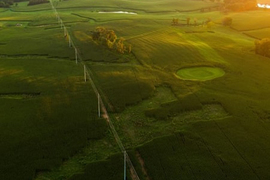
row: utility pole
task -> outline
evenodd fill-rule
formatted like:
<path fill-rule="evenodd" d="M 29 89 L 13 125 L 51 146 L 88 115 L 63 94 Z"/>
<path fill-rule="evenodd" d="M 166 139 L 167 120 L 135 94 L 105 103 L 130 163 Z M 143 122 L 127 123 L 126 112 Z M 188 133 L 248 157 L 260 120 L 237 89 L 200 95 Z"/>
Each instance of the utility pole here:
<path fill-rule="evenodd" d="M 69 47 L 72 47 L 71 39 L 70 35 L 68 35 L 69 41 Z"/>
<path fill-rule="evenodd" d="M 126 151 L 124 151 L 124 180 L 126 180 Z"/>
<path fill-rule="evenodd" d="M 87 76 L 86 71 L 86 66 L 84 64 L 84 79 L 86 83 L 87 79 L 87 77 L 86 74 Z"/>
<path fill-rule="evenodd" d="M 67 35 L 67 31 L 65 25 L 64 27 L 64 37 L 68 36 Z"/>
<path fill-rule="evenodd" d="M 78 57 L 77 48 L 73 48 L 75 49 L 75 53 L 76 65 L 78 62 Z"/>
<path fill-rule="evenodd" d="M 102 116 L 101 115 L 100 108 L 100 94 L 98 92 L 98 117 Z"/>

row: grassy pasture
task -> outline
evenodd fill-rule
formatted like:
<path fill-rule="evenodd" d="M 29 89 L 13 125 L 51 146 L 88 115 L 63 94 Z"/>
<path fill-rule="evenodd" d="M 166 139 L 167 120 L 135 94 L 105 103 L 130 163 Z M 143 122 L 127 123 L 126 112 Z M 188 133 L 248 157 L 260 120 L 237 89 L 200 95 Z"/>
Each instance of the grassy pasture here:
<path fill-rule="evenodd" d="M 125 146 L 131 149 L 132 157 L 141 176 L 140 160 L 144 162 L 147 176 L 153 179 L 239 179 L 269 179 L 269 119 L 270 109 L 268 92 L 270 79 L 269 72 L 269 59 L 255 55 L 253 51 L 253 39 L 228 28 L 216 25 L 209 29 L 199 26 L 184 26 L 186 17 L 197 18 L 200 23 L 209 17 L 217 23 L 224 16 L 218 12 L 197 13 L 160 13 L 165 12 L 200 9 L 214 4 L 198 1 L 171 1 L 165 5 L 163 1 L 84 1 L 69 1 L 58 2 L 59 13 L 69 28 L 83 58 L 92 71 L 94 79 L 114 116 L 116 128 Z M 1 136 L 5 137 L 1 143 L 0 153 L 6 155 L 1 157 L 1 179 L 31 179 L 36 174 L 40 175 L 37 179 L 112 179 L 118 179 L 123 177 L 122 157 L 118 154 L 111 156 L 116 150 L 105 123 L 96 117 L 96 99 L 90 88 L 83 83 L 82 68 L 72 62 L 75 53 L 68 48 L 62 32 L 55 24 L 55 19 L 51 10 L 45 11 L 49 4 L 27 7 L 21 2 L 18 7 L 13 7 L 14 12 L 0 12 L 1 22 L 13 25 L 17 22 L 31 22 L 21 27 L 5 27 L 0 30 L 1 39 L 0 54 L 12 56 L 24 56 L 19 58 L 0 58 L 0 88 L 1 114 L 5 115 L 1 122 Z M 123 36 L 133 47 L 133 54 L 122 56 L 98 46 L 91 40 L 90 33 L 96 26 L 102 26 L 115 30 L 118 36 Z M 183 81 L 175 77 L 175 72 L 182 67 L 207 66 L 222 68 L 226 73 L 222 78 L 203 82 Z M 233 28 L 240 30 L 248 30 L 265 28 L 265 22 L 261 17 L 262 11 L 229 14 L 233 19 Z M 108 10 L 132 10 L 145 13 L 135 15 L 99 14 L 95 11 Z M 170 25 L 172 18 L 180 18 L 182 25 L 173 27 Z M 253 19 L 256 24 L 243 24 L 247 20 Z M 60 168 L 44 174 L 48 170 L 63 164 Z M 91 147 L 83 149 L 84 153 L 76 153 L 86 145 Z M 89 7 L 89 13 L 84 9 Z"/>
<path fill-rule="evenodd" d="M 96 80 L 107 99 L 109 103 L 113 106 L 115 111 L 121 111 L 128 105 L 135 104 L 150 96 L 153 92 L 154 88 L 154 83 L 150 81 L 154 78 L 151 73 L 140 69 L 141 67 L 132 66 L 128 66 L 122 65 L 123 66 L 115 65 L 92 65 L 92 69 L 94 73 Z"/>
<path fill-rule="evenodd" d="M 113 10 L 132 10 L 136 11 L 153 12 L 170 12 L 185 11 L 198 10 L 202 8 L 206 8 L 216 6 L 218 5 L 215 3 L 204 2 L 198 1 L 170 0 L 165 2 L 161 0 L 152 0 L 143 2 L 138 0 L 135 1 L 117 0 L 110 1 L 108 0 L 100 2 L 85 0 L 72 0 L 64 2 L 60 2 L 55 6 L 60 9 L 67 8 L 88 8 L 98 10 L 106 10 L 110 9 Z"/>
<path fill-rule="evenodd" d="M 68 44 L 67 40 L 65 41 L 63 33 L 62 33 L 57 29 L 44 30 L 43 28 L 36 28 L 26 27 L 28 28 L 20 27 L 8 27 L 10 28 L 5 28 L 0 31 L 1 40 L 3 45 L 2 45 L 0 50 L 0 54 L 11 56 L 25 55 L 37 55 L 53 57 L 72 58 L 74 57 L 74 53 L 67 48 Z M 25 45 L 27 42 L 27 46 Z"/>
<path fill-rule="evenodd" d="M 215 33 L 202 33 L 186 34 L 185 30 L 195 30 L 197 27 L 188 27 L 184 29 L 180 27 L 168 28 L 150 32 L 130 38 L 129 41 L 134 45 L 133 52 L 144 67 L 158 78 L 152 78 L 148 79 L 156 84 L 165 82 L 171 87 L 177 98 L 183 96 L 186 92 L 177 91 L 175 87 L 190 89 L 189 93 L 194 93 L 201 103 L 220 103 L 230 117 L 215 117 L 209 120 L 202 120 L 207 117 L 203 112 L 198 120 L 194 120 L 194 115 L 184 120 L 175 117 L 168 121 L 157 123 L 154 129 L 158 132 L 154 133 L 150 130 L 144 132 L 143 129 L 154 124 L 153 119 L 148 119 L 143 115 L 139 115 L 138 105 L 123 112 L 126 116 L 121 119 L 121 114 L 117 116 L 120 120 L 118 129 L 127 146 L 132 147 L 132 143 L 139 144 L 139 139 L 144 142 L 166 132 L 176 132 L 180 130 L 192 138 L 186 147 L 186 151 L 182 154 L 184 144 L 178 148 L 168 148 L 175 144 L 177 140 L 169 140 L 165 138 L 160 138 L 160 148 L 156 141 L 150 145 L 146 144 L 137 148 L 144 160 L 149 177 L 156 179 L 176 179 L 180 177 L 191 179 L 211 178 L 216 179 L 251 179 L 268 178 L 269 175 L 266 170 L 269 164 L 267 159 L 262 158 L 268 154 L 263 150 L 259 150 L 259 146 L 268 146 L 269 142 L 265 138 L 259 139 L 264 136 L 270 136 L 267 132 L 268 124 L 265 124 L 265 131 L 258 118 L 262 116 L 267 123 L 267 113 L 269 109 L 267 91 L 269 84 L 268 66 L 269 62 L 267 58 L 257 56 L 251 51 L 253 44 L 253 39 L 240 34 L 234 31 L 217 25 L 211 30 Z M 222 78 L 202 83 L 187 82 L 177 81 L 169 75 L 179 67 L 204 65 L 206 64 L 221 67 L 226 71 L 226 75 Z M 94 68 L 100 83 L 110 82 L 102 77 L 103 71 Z M 224 63 L 209 61 L 212 57 L 219 57 Z M 167 128 L 170 124 L 174 124 L 179 123 L 180 127 L 178 126 L 173 129 Z M 258 161 L 264 164 L 262 170 L 258 166 Z M 163 106 L 157 113 L 167 108 Z M 136 126 L 138 130 L 134 130 L 131 125 Z M 251 151 L 244 150 L 251 146 Z M 115 79 L 112 84 L 118 84 Z M 128 117 L 132 112 L 134 116 Z M 144 149 L 150 148 L 145 153 Z M 259 103 L 261 99 L 267 98 Z M 112 74 L 113 70 L 110 77 L 114 79 Z M 190 114 L 200 114 L 194 112 Z M 177 58 L 181 59 L 178 63 Z M 121 129 L 125 129 L 122 133 Z"/>
<path fill-rule="evenodd" d="M 265 29 L 253 30 L 245 32 L 247 35 L 260 39 L 266 38 L 270 38 L 270 28 L 263 28 Z"/>
<path fill-rule="evenodd" d="M 11 11 L 18 12 L 32 12 L 47 11 L 49 10 L 50 12 L 51 8 L 51 4 L 50 3 L 38 4 L 40 5 L 27 6 L 28 2 L 28 1 L 24 2 L 20 2 L 19 1 L 18 6 L 15 6 L 11 7 Z"/>
<path fill-rule="evenodd" d="M 256 30 L 257 29 L 269 28 L 269 24 L 267 22 L 267 18 L 268 20 L 270 16 L 268 12 L 266 11 L 260 10 L 256 10 L 258 11 L 253 11 L 237 13 L 232 13 L 228 15 L 233 19 L 233 22 L 232 27 L 240 31 Z"/>
<path fill-rule="evenodd" d="M 197 67 L 199 68 L 193 67 L 195 68 L 187 68 L 178 70 L 176 74 L 180 77 L 179 78 L 186 80 L 195 80 L 202 81 L 214 79 L 220 77 L 224 75 L 225 73 L 222 69 L 206 67 Z"/>
<path fill-rule="evenodd" d="M 76 153 L 89 142 L 103 137 L 107 127 L 105 122 L 97 118 L 95 107 L 97 102 L 95 96 L 84 83 L 81 74 L 81 67 L 75 66 L 73 62 L 68 62 L 64 60 L 60 60 L 43 58 L 33 58 L 32 57 L 19 59 L 9 58 L 1 58 L 0 62 L 1 66 L 1 86 L 0 91 L 1 111 L 2 117 L 0 122 L 1 124 L 1 162 L 0 166 L 1 172 L 1 179 L 32 179 L 36 172 L 47 170 L 60 165 L 63 161 Z M 32 93 L 41 93 L 33 97 Z M 13 98 L 12 94 L 16 94 L 18 98 Z M 95 129 L 91 129 L 93 124 L 95 124 Z M 94 111 L 88 111 L 90 107 Z M 26 96 L 20 95 L 21 94 L 26 94 Z"/>
<path fill-rule="evenodd" d="M 252 172 L 249 166 L 243 158 L 238 153 L 228 140 L 226 136 L 216 127 L 215 123 L 209 122 L 205 123 L 194 123 L 195 129 L 188 132 L 181 132 L 171 136 L 156 139 L 153 141 L 137 149 L 145 161 L 145 166 L 147 167 L 149 176 L 155 179 L 176 179 L 180 177 L 183 179 L 209 179 L 207 178 L 216 179 L 257 179 L 256 174 Z M 203 129 L 203 124 L 208 125 L 207 131 Z M 215 140 L 219 138 L 219 142 Z"/>

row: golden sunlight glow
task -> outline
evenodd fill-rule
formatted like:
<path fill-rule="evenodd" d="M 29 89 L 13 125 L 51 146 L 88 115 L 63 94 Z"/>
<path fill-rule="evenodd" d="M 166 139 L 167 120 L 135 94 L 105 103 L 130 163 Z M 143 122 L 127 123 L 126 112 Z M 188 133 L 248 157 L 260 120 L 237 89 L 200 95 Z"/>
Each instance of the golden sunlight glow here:
<path fill-rule="evenodd" d="M 265 8 L 270 9 L 270 5 L 266 4 L 258 4 L 256 5 L 260 8 Z"/>

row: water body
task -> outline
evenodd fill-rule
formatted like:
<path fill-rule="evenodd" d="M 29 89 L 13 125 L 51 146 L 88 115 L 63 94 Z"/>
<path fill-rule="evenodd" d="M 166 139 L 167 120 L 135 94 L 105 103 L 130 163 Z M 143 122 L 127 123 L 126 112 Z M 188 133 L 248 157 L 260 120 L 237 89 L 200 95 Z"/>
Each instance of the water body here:
<path fill-rule="evenodd" d="M 124 11 L 100 11 L 97 13 L 111 13 L 122 14 L 126 14 L 137 15 L 137 13 Z"/>

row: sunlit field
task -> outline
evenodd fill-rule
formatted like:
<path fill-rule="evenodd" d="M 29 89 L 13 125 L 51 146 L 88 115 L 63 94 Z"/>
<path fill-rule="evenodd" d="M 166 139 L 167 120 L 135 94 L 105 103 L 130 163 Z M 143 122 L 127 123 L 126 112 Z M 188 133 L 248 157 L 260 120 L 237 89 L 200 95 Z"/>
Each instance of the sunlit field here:
<path fill-rule="evenodd" d="M 124 177 L 124 157 L 103 114 L 99 117 L 98 100 L 89 80 L 85 82 L 84 65 L 91 71 L 91 76 L 102 98 L 117 132 L 141 180 L 212 179 L 270 179 L 270 158 L 269 154 L 270 140 L 270 59 L 255 53 L 254 41 L 263 38 L 270 38 L 269 10 L 261 9 L 242 12 L 223 12 L 218 2 L 188 0 L 153 0 L 143 1 L 107 0 L 103 1 L 83 0 L 68 0 L 66 1 L 52 1 L 78 51 L 81 62 L 77 63 L 74 50 L 69 44 L 69 38 L 58 22 L 50 3 L 31 6 L 27 6 L 27 2 L 21 2 L 6 9 L 0 8 L 0 129 L 0 179 L 7 180 L 64 180 L 118 180 Z M 97 27 L 103 27 L 114 31 L 118 38 L 123 37 L 132 48 L 131 52 L 122 54 L 95 41 L 92 35 Z M 224 17 L 232 17 L 232 23 L 229 27 L 222 24 Z M 127 172 L 127 180 L 136 180 L 128 165 Z M 178 24 L 172 25 L 172 19 L 178 19 Z M 128 13 L 109 13 L 121 10 Z"/>

